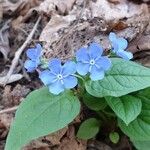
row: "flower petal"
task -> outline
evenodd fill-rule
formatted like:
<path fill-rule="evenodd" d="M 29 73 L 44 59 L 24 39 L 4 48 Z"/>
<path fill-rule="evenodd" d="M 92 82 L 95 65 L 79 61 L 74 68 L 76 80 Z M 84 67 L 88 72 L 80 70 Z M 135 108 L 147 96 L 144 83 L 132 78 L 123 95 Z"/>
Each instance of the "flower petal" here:
<path fill-rule="evenodd" d="M 77 63 L 77 72 L 81 75 L 86 75 L 87 74 L 89 70 L 90 64 L 86 63 L 79 63 L 81 62 Z"/>
<path fill-rule="evenodd" d="M 37 44 L 35 48 L 32 48 L 28 49 L 26 53 L 28 58 L 30 58 L 32 60 L 36 61 L 36 59 L 40 57 L 42 53 L 42 48 L 40 44 Z"/>
<path fill-rule="evenodd" d="M 120 49 L 125 50 L 127 48 L 128 44 L 127 40 L 123 38 L 118 38 L 117 41 L 119 50 Z"/>
<path fill-rule="evenodd" d="M 118 50 L 119 48 L 118 42 L 117 44 L 117 40 L 115 42 L 114 40 L 111 44 L 112 46 L 112 50 L 115 54 Z"/>
<path fill-rule="evenodd" d="M 28 58 L 30 58 L 30 59 L 35 61 L 37 57 L 35 50 L 35 48 L 32 48 L 28 49 L 26 53 Z"/>
<path fill-rule="evenodd" d="M 103 51 L 103 49 L 99 44 L 95 43 L 91 43 L 89 47 L 89 53 L 90 57 L 95 59 L 96 58 L 102 55 Z"/>
<path fill-rule="evenodd" d="M 49 85 L 48 88 L 49 86 L 49 91 L 54 94 L 57 95 L 64 91 L 64 86 L 61 82 L 61 81 L 58 80 L 52 84 Z"/>
<path fill-rule="evenodd" d="M 96 81 L 96 80 L 100 80 L 104 78 L 104 70 L 102 69 L 98 69 L 97 67 L 93 66 L 91 72 L 90 76 L 91 80 Z"/>
<path fill-rule="evenodd" d="M 49 62 L 49 68 L 53 73 L 57 74 L 61 73 L 62 68 L 61 64 L 61 60 L 59 59 L 53 58 L 55 59 L 51 59 Z"/>
<path fill-rule="evenodd" d="M 56 76 L 53 74 L 48 70 L 46 70 L 42 71 L 39 75 L 39 77 L 44 84 L 44 85 L 48 85 L 55 82 L 56 80 Z"/>
<path fill-rule="evenodd" d="M 36 44 L 36 49 L 37 51 L 36 52 L 38 56 L 41 56 L 42 54 L 42 46 L 40 44 Z"/>
<path fill-rule="evenodd" d="M 133 58 L 133 54 L 131 52 L 123 51 L 118 51 L 117 54 L 119 56 L 126 60 L 129 60 Z"/>
<path fill-rule="evenodd" d="M 36 62 L 35 62 L 31 60 L 26 60 L 24 64 L 24 66 L 27 70 L 27 72 L 33 72 L 36 68 L 37 67 Z"/>
<path fill-rule="evenodd" d="M 67 61 L 63 66 L 62 73 L 64 76 L 69 75 L 76 73 L 76 63 L 72 61 Z"/>
<path fill-rule="evenodd" d="M 107 56 L 104 56 L 102 57 L 96 61 L 96 65 L 100 68 L 104 69 L 102 70 L 106 70 L 110 69 L 111 65 L 111 61 L 110 60 Z"/>
<path fill-rule="evenodd" d="M 63 82 L 64 80 L 64 85 L 66 89 L 70 89 L 75 87 L 77 84 L 77 78 L 73 76 L 69 76 L 65 78 L 64 78 Z"/>
<path fill-rule="evenodd" d="M 84 61 L 88 62 L 90 58 L 89 57 L 88 53 L 87 48 L 83 48 L 85 47 L 81 48 L 76 52 L 76 60 L 79 61 L 86 62 Z"/>
<path fill-rule="evenodd" d="M 119 50 L 120 48 L 121 51 L 127 48 L 128 44 L 127 40 L 123 38 L 118 38 L 115 33 L 111 32 L 109 35 L 109 39 L 112 43 L 112 46 L 115 52 Z"/>
<path fill-rule="evenodd" d="M 116 37 L 117 38 L 115 33 L 114 32 L 110 32 L 109 37 L 109 39 L 111 42 L 116 41 Z"/>

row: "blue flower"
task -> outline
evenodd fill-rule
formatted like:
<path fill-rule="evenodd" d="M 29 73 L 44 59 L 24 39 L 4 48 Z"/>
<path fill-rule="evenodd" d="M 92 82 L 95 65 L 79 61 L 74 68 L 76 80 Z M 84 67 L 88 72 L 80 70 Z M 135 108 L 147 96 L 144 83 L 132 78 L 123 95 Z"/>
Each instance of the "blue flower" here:
<path fill-rule="evenodd" d="M 79 74 L 85 76 L 89 71 L 91 80 L 100 80 L 104 78 L 104 74 L 106 70 L 107 70 L 111 67 L 111 63 L 109 58 L 105 56 L 102 56 L 103 50 L 101 46 L 96 43 L 91 43 L 89 47 L 87 48 L 81 48 L 77 51 L 76 55 L 77 65 L 77 71 Z"/>
<path fill-rule="evenodd" d="M 77 73 L 76 72 L 76 66 L 75 62 L 69 61 L 68 61 L 63 65 L 61 65 L 61 61 L 58 59 L 52 59 L 49 63 L 49 70 L 46 70 L 40 73 L 40 76 L 39 76 L 43 83 L 49 87 L 49 91 L 52 93 L 57 95 L 62 92 L 66 89 L 70 89 L 75 87 L 77 84 L 77 79 L 73 74 Z"/>
<path fill-rule="evenodd" d="M 26 53 L 28 58 L 30 59 L 28 61 L 27 59 L 25 63 L 24 66 L 27 70 L 28 72 L 32 72 L 37 68 L 40 63 L 40 58 L 42 54 L 42 48 L 40 44 L 37 44 L 35 48 L 32 48 L 28 49 Z"/>
<path fill-rule="evenodd" d="M 115 33 L 111 32 L 109 35 L 109 39 L 111 42 L 113 50 L 112 48 L 112 50 L 115 54 L 116 52 L 116 55 L 123 58 L 124 59 L 129 60 L 133 58 L 133 54 L 130 52 L 125 51 L 126 47 L 127 49 L 128 44 L 127 40 L 123 38 L 118 38 Z"/>

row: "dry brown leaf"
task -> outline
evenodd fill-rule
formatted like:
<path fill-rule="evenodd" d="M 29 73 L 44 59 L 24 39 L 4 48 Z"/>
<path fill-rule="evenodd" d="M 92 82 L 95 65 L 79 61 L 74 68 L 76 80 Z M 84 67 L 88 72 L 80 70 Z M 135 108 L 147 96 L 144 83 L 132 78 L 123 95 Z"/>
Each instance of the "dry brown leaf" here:
<path fill-rule="evenodd" d="M 8 85 L 6 87 L 5 85 L 4 91 L 2 97 L 1 103 L 2 103 L 4 107 L 13 107 L 15 105 L 19 105 L 22 100 L 30 91 L 30 89 L 23 85 L 17 84 L 16 86 L 12 88 L 12 87 Z"/>
<path fill-rule="evenodd" d="M 2 7 L 4 12 L 4 14 L 11 15 L 16 14 L 14 15 L 19 16 L 15 19 L 14 19 L 12 24 L 13 24 L 14 26 L 15 22 L 19 22 L 20 23 L 25 21 L 30 17 L 31 17 L 33 11 L 36 10 L 37 12 L 37 8 L 41 2 L 41 0 L 17 0 L 16 3 L 14 3 L 8 0 L 4 0 L 2 3 Z"/>
<path fill-rule="evenodd" d="M 40 139 L 36 139 L 38 140 L 32 140 L 34 141 L 30 142 L 31 143 L 23 147 L 23 150 L 32 150 L 36 149 L 43 150 L 49 150 L 49 145 L 46 143 L 42 142 L 42 140 Z"/>
<path fill-rule="evenodd" d="M 106 0 L 97 0 L 96 2 L 90 1 L 90 7 L 92 12 L 92 16 L 95 17 L 102 17 L 103 19 L 108 21 L 113 20 L 117 20 L 125 18 L 127 18 L 131 17 L 135 15 L 139 15 L 144 11 L 140 8 L 142 7 L 141 5 L 137 5 L 127 1 L 128 0 L 121 0 L 117 5 L 112 3 L 110 3 Z"/>
<path fill-rule="evenodd" d="M 90 140 L 88 143 L 88 149 L 91 150 L 89 149 L 103 150 L 112 150 L 112 148 L 108 145 L 100 141 L 94 140 Z"/>
<path fill-rule="evenodd" d="M 116 4 L 118 4 L 122 1 L 120 0 L 108 0 L 108 2 Z"/>
<path fill-rule="evenodd" d="M 67 133 L 66 137 L 63 138 L 65 139 L 62 139 L 60 146 L 59 145 L 58 150 L 86 150 L 87 142 L 87 141 L 76 139 L 75 133 L 75 129 L 74 125 L 71 125 L 68 130 Z"/>
<path fill-rule="evenodd" d="M 25 4 L 26 2 L 26 0 L 19 0 L 15 3 L 10 2 L 12 1 L 7 0 L 3 0 L 2 3 L 3 10 L 4 14 L 11 14 L 15 12 L 20 6 Z"/>
<path fill-rule="evenodd" d="M 60 150 L 86 150 L 86 142 L 84 141 L 80 141 L 82 140 L 77 141 L 76 139 L 71 139 L 71 140 L 68 138 L 64 138 L 64 139 L 61 144 L 59 148 L 57 149 Z"/>
<path fill-rule="evenodd" d="M 145 35 L 141 36 L 141 37 L 136 39 L 132 42 L 130 44 L 128 49 L 130 49 L 128 50 L 134 53 L 139 52 L 145 50 L 150 50 L 150 35 L 146 35 L 144 36 Z"/>
<path fill-rule="evenodd" d="M 0 114 L 0 139 L 3 138 L 1 139 L 5 138 L 8 132 L 10 126 L 13 120 L 13 115 L 12 114 L 8 114 L 4 113 L 6 114 Z"/>
<path fill-rule="evenodd" d="M 64 136 L 68 129 L 68 127 L 66 127 L 56 132 L 45 137 L 46 140 L 50 141 L 52 145 L 59 145 L 60 143 L 61 138 Z"/>
<path fill-rule="evenodd" d="M 1 22 L 3 15 L 3 8 L 1 4 L 1 1 L 0 4 L 0 22 Z"/>
<path fill-rule="evenodd" d="M 129 26 L 128 25 L 121 21 L 118 22 L 112 25 L 112 27 L 113 29 L 118 31 L 121 30 L 125 29 Z"/>
<path fill-rule="evenodd" d="M 39 5 L 40 4 L 40 0 L 17 0 L 16 3 L 11 2 L 10 0 L 3 0 L 2 2 L 2 6 L 4 13 L 4 14 L 8 14 L 10 15 L 16 12 L 19 12 L 19 15 L 23 15 L 22 16 L 26 15 L 26 14 L 29 10 L 30 9 L 34 7 Z"/>
<path fill-rule="evenodd" d="M 66 1 L 60 0 L 45 0 L 44 2 L 40 4 L 39 9 L 40 12 L 43 12 L 49 15 L 53 13 L 56 13 L 58 10 L 58 13 L 62 14 L 67 13 L 70 11 L 73 6 L 73 4 L 74 4 L 76 0 L 64 0 Z"/>
<path fill-rule="evenodd" d="M 44 137 L 42 137 L 36 140 L 34 140 L 31 142 L 29 143 L 31 144 L 26 145 L 23 150 L 29 150 L 36 149 L 45 150 L 49 149 L 50 145 L 51 146 L 59 145 L 60 143 L 61 138 L 64 136 L 67 131 L 68 127 L 66 127 L 52 134 L 48 135 Z"/>
<path fill-rule="evenodd" d="M 9 25 L 8 25 L 10 21 L 8 20 L 9 21 L 5 22 L 3 26 L 0 30 L 0 51 L 3 55 L 5 62 L 7 60 L 7 56 L 8 56 L 10 50 L 9 43 L 9 35 L 8 28 L 9 30 Z"/>
<path fill-rule="evenodd" d="M 59 36 L 59 34 L 57 34 L 57 31 L 62 30 L 70 25 L 70 23 L 76 19 L 77 18 L 73 15 L 63 16 L 57 15 L 53 15 L 53 16 L 46 26 L 43 30 L 40 36 L 39 40 L 42 41 L 50 43 L 54 43 L 53 42 L 58 40 L 62 37 Z"/>
<path fill-rule="evenodd" d="M 6 113 L 4 114 L 0 114 L 0 125 L 1 123 L 0 127 L 4 127 L 8 129 L 10 128 L 11 123 L 13 119 L 13 115 L 12 114 L 8 114 Z"/>

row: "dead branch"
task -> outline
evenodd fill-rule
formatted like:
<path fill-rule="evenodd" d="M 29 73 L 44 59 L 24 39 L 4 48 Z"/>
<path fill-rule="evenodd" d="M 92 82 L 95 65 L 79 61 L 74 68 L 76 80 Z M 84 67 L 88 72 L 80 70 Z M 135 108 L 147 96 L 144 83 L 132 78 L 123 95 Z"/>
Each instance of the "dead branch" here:
<path fill-rule="evenodd" d="M 34 26 L 31 32 L 24 43 L 23 44 L 20 48 L 16 51 L 14 59 L 13 58 L 11 66 L 6 76 L 5 75 L 4 87 L 8 82 L 8 81 L 14 70 L 16 66 L 17 65 L 21 54 L 30 41 L 31 41 L 34 34 L 41 19 L 41 17 L 39 17 Z"/>
<path fill-rule="evenodd" d="M 13 112 L 13 111 L 17 110 L 18 106 L 14 106 L 14 107 L 6 109 L 0 111 L 0 114 Z"/>

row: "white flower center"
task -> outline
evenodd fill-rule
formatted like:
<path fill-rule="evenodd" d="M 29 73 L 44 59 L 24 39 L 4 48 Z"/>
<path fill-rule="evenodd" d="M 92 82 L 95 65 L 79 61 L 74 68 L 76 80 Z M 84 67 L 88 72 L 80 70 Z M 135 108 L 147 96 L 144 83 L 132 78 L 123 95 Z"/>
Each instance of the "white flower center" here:
<path fill-rule="evenodd" d="M 95 60 L 93 59 L 90 60 L 90 65 L 95 65 Z"/>
<path fill-rule="evenodd" d="M 58 74 L 57 77 L 58 80 L 62 80 L 63 78 L 64 77 L 60 74 Z"/>

